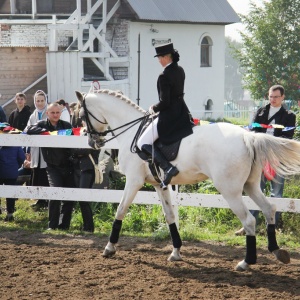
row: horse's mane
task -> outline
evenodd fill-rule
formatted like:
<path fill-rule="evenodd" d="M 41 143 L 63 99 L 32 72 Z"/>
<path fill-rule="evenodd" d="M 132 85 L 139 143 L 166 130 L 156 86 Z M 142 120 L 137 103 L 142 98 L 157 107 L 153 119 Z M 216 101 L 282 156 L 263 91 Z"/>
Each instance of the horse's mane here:
<path fill-rule="evenodd" d="M 124 96 L 122 92 L 120 91 L 115 91 L 107 89 L 102 89 L 94 91 L 94 93 L 101 93 L 110 95 L 120 99 L 121 100 L 122 100 L 131 106 L 132 106 L 139 111 L 143 113 L 147 112 L 128 98 L 129 97 Z"/>

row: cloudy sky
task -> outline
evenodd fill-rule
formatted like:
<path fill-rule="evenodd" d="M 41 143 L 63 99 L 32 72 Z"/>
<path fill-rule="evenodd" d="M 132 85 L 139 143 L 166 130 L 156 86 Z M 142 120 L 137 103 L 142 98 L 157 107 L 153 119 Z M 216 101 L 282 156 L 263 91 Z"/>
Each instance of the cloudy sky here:
<path fill-rule="evenodd" d="M 249 6 L 250 0 L 227 0 L 228 2 L 237 13 L 243 14 L 247 14 L 249 10 Z M 240 36 L 238 32 L 238 30 L 242 30 L 243 28 L 242 24 L 238 23 L 240 24 L 234 24 L 225 26 L 225 35 L 228 36 L 229 36 L 234 39 L 240 41 Z M 261 5 L 263 1 L 264 0 L 253 0 L 257 5 Z"/>

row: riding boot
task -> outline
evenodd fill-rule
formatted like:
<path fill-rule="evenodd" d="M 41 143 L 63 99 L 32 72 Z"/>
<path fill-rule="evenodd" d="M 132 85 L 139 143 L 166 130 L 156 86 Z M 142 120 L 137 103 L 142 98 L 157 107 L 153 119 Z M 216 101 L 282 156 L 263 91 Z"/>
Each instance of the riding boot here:
<path fill-rule="evenodd" d="M 164 156 L 157 147 L 154 146 L 154 156 L 153 158 L 155 163 L 157 163 L 164 172 L 164 179 L 161 183 L 161 188 L 166 189 L 167 189 L 167 185 L 171 182 L 172 177 L 176 176 L 179 172 L 177 168 L 170 163 Z M 152 145 L 148 144 L 144 144 L 141 150 L 148 155 L 152 157 Z"/>

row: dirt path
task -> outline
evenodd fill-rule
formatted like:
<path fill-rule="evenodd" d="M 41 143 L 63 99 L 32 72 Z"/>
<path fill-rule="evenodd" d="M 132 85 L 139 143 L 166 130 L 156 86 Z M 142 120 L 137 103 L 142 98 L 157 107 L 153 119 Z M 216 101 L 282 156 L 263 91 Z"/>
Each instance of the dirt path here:
<path fill-rule="evenodd" d="M 117 255 L 111 259 L 104 259 L 101 255 L 108 239 L 94 236 L 59 236 L 48 234 L 29 234 L 23 231 L 17 232 L 0 232 L 0 299 L 102 299 L 149 299 L 153 300 L 160 299 L 265 299 L 300 299 L 300 254 L 291 252 L 291 264 L 286 265 L 276 262 L 272 256 L 266 250 L 258 249 L 258 264 L 252 267 L 252 271 L 241 273 L 234 271 L 234 266 L 244 255 L 244 249 L 203 242 L 195 243 L 185 241 L 182 251 L 184 262 L 168 263 L 167 258 L 171 251 L 170 242 L 157 242 L 147 239 L 139 238 L 121 237 Z"/>

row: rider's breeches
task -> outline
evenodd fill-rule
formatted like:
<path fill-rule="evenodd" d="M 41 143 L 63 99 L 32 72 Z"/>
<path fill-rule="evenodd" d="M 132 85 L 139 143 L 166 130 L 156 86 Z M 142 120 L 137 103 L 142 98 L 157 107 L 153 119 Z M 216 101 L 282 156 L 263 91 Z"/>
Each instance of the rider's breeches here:
<path fill-rule="evenodd" d="M 140 150 L 144 144 L 147 144 L 152 145 L 158 138 L 158 133 L 157 128 L 158 118 L 156 118 L 146 129 L 143 133 L 138 140 L 137 145 Z"/>

